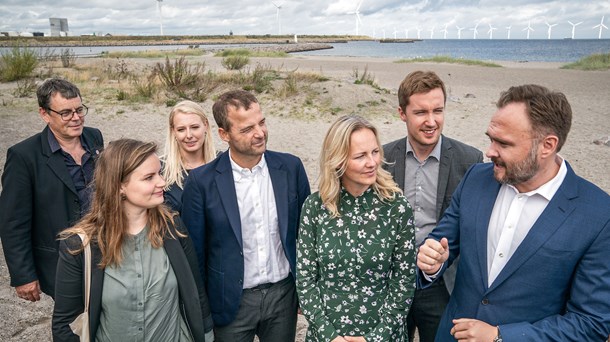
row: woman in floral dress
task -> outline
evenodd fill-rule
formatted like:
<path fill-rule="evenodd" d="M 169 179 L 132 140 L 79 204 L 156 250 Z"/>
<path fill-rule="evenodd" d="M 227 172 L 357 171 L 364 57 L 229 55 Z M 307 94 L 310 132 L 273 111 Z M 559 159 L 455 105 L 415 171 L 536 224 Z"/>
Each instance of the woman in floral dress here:
<path fill-rule="evenodd" d="M 376 128 L 363 118 L 356 116 L 345 116 L 336 121 L 329 130 L 324 140 L 320 160 L 319 190 L 306 199 L 302 212 L 297 251 L 297 289 L 301 308 L 309 323 L 306 340 L 329 342 L 376 341 L 390 342 L 407 340 L 405 322 L 415 288 L 415 254 L 413 216 L 412 209 L 389 173 L 382 169 L 383 155 Z"/>

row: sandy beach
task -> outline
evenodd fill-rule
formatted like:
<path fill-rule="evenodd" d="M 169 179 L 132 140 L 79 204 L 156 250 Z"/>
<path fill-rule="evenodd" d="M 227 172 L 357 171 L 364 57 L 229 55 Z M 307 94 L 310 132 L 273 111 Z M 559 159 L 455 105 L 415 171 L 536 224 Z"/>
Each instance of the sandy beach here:
<path fill-rule="evenodd" d="M 421 69 L 436 71 L 445 82 L 449 93 L 446 109 L 444 134 L 472 145 L 485 152 L 488 140 L 484 133 L 500 92 L 513 85 L 536 83 L 565 93 L 572 106 L 574 117 L 571 131 L 566 144 L 560 153 L 571 165 L 578 174 L 596 184 L 606 192 L 610 192 L 610 146 L 595 144 L 595 140 L 607 138 L 610 133 L 610 71 L 589 71 L 561 70 L 558 63 L 534 63 L 498 62 L 504 67 L 498 68 L 429 63 L 396 64 L 392 59 L 306 56 L 292 56 L 288 58 L 252 58 L 250 64 L 262 63 L 286 70 L 317 73 L 326 76 L 330 80 L 312 84 L 293 97 L 279 98 L 265 94 L 257 94 L 267 119 L 269 132 L 269 149 L 293 153 L 303 160 L 314 192 L 318 173 L 318 157 L 323 137 L 331 122 L 338 116 L 354 113 L 368 118 L 379 128 L 383 144 L 406 135 L 406 128 L 398 117 L 396 92 L 400 82 L 408 72 Z M 86 125 L 102 129 L 106 143 L 118 138 L 127 137 L 158 142 L 161 147 L 164 140 L 169 108 L 162 104 L 120 103 L 104 96 L 92 96 L 95 85 L 79 84 L 83 93 L 83 100 L 91 109 L 86 119 Z M 27 303 L 17 298 L 10 284 L 3 254 L 0 258 L 0 341 L 51 341 L 50 327 L 52 302 L 47 296 L 40 303 Z M 0 166 L 4 165 L 8 147 L 42 130 L 44 122 L 38 117 L 36 97 L 16 98 L 11 94 L 16 83 L 2 83 L 0 89 Z M 354 84 L 353 72 L 355 67 L 361 72 L 366 68 L 374 76 L 379 88 Z M 205 61 L 207 70 L 224 71 L 219 58 L 207 55 L 192 60 Z M 211 109 L 213 95 L 202 104 L 212 122 Z M 155 60 L 126 60 L 131 64 L 153 64 Z M 215 135 L 217 148 L 223 150 L 228 147 Z M 305 323 L 299 324 L 299 341 L 303 340 Z M 79 60 L 77 64 L 95 63 L 96 59 Z"/>

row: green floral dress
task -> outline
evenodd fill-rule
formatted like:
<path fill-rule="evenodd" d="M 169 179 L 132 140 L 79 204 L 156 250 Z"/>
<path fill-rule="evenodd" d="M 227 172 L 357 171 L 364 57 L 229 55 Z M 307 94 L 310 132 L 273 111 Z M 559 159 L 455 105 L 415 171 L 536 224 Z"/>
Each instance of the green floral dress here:
<path fill-rule="evenodd" d="M 364 194 L 356 199 L 343 188 L 339 207 L 340 217 L 333 217 L 323 204 L 318 192 L 309 196 L 303 205 L 297 251 L 297 287 L 301 309 L 309 323 L 306 340 L 328 342 L 338 336 L 364 336 L 367 342 L 407 341 L 405 322 L 415 289 L 415 250 L 413 216 L 411 207 L 402 195 L 397 195 L 393 201 L 382 202 L 370 187 Z"/>

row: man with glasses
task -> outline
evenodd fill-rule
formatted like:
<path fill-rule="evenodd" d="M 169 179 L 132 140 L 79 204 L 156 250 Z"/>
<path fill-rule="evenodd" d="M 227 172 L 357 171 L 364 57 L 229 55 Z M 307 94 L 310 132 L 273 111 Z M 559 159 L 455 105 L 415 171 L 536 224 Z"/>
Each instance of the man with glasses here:
<path fill-rule="evenodd" d="M 11 284 L 20 298 L 34 302 L 40 300 L 41 291 L 53 297 L 58 250 L 57 233 L 74 224 L 89 208 L 91 188 L 87 185 L 92 181 L 95 160 L 103 145 L 102 133 L 97 129 L 84 127 L 84 118 L 89 110 L 82 102 L 79 89 L 70 82 L 60 79 L 47 79 L 37 90 L 40 117 L 48 124 L 43 131 L 9 148 L 2 176 L 2 191 L 0 195 L 0 234 L 5 257 L 11 279 Z"/>

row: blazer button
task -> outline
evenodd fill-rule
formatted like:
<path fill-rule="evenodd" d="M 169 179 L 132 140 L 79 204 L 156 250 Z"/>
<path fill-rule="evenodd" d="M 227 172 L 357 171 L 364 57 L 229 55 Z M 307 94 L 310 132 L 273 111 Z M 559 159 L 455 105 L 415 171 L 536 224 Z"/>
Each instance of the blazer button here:
<path fill-rule="evenodd" d="M 239 284 L 243 284 L 243 282 L 241 278 L 239 281 Z"/>
<path fill-rule="evenodd" d="M 489 304 L 489 300 L 486 298 L 484 298 L 481 302 L 482 305 L 487 305 Z"/>

